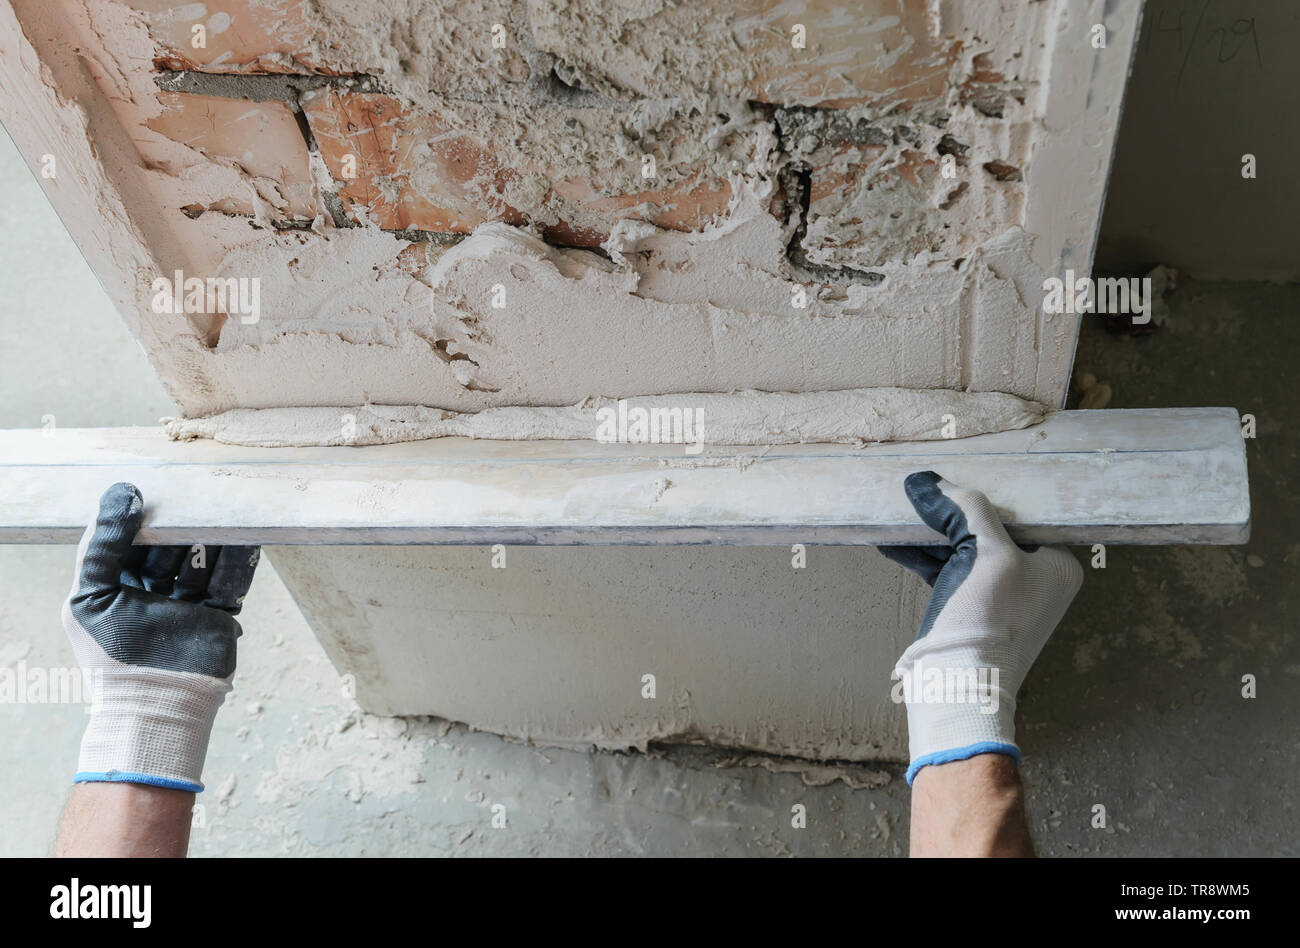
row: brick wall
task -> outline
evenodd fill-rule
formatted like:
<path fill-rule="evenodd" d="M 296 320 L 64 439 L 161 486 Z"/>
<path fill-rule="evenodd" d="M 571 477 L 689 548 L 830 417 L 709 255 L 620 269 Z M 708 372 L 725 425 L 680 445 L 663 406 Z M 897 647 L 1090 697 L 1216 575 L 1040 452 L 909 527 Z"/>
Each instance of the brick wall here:
<path fill-rule="evenodd" d="M 203 5 L 130 0 L 149 25 L 164 110 L 149 126 L 210 156 L 235 162 L 264 185 L 277 222 L 301 226 L 315 212 L 305 199 L 312 153 L 324 161 L 330 210 L 339 225 L 371 224 L 386 230 L 462 236 L 486 220 L 533 225 L 552 244 L 597 248 L 620 218 L 633 218 L 676 230 L 697 230 L 725 214 L 733 192 L 730 176 L 761 150 L 774 148 L 785 170 L 769 209 L 792 226 L 791 261 L 816 272 L 860 279 L 870 268 L 922 254 L 958 261 L 982 241 L 1019 222 L 1025 136 L 1014 131 L 1030 119 L 1032 43 L 1000 52 L 978 36 L 945 32 L 946 3 L 915 0 L 815 1 L 791 15 L 791 6 L 747 0 L 679 4 L 545 0 L 526 2 L 356 4 L 337 0 L 211 0 Z M 185 212 L 249 213 L 247 196 L 234 194 Z"/>

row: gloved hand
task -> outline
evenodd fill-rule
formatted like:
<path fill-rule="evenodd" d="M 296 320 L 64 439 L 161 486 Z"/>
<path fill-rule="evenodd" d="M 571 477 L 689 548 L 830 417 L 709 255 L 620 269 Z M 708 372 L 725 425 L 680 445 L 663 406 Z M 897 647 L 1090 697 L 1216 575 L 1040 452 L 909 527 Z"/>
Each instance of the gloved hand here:
<path fill-rule="evenodd" d="M 62 610 L 63 624 L 94 695 L 74 782 L 128 782 L 196 792 L 203 789 L 200 779 L 214 716 L 231 688 L 240 626 L 236 620 L 260 555 L 257 547 L 134 546 L 132 542 L 143 520 L 144 502 L 136 486 L 118 482 L 101 497 L 97 522 L 88 527 L 80 543 L 73 589 Z"/>
<path fill-rule="evenodd" d="M 924 523 L 947 536 L 949 546 L 880 547 L 881 554 L 920 575 L 934 589 L 916 639 L 896 663 L 895 678 L 900 681 L 907 706 L 911 762 L 905 777 L 910 786 L 920 768 L 988 753 L 1003 753 L 1020 760 L 1014 724 L 1016 694 L 1029 670 L 1082 584 L 1082 567 L 1064 547 L 1020 548 L 1009 538 L 991 502 L 981 493 L 955 486 L 931 471 L 912 473 L 904 482 L 906 493 Z"/>

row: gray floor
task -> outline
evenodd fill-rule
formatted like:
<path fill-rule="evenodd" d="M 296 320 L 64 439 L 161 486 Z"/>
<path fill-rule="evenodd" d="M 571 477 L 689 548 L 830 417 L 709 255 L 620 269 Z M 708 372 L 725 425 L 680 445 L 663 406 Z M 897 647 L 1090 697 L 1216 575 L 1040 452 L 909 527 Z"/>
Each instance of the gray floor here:
<path fill-rule="evenodd" d="M 1298 389 L 1292 354 L 1300 350 L 1299 287 L 1191 283 L 1173 296 L 1171 319 L 1160 333 L 1144 338 L 1109 336 L 1090 318 L 1075 363 L 1114 387 L 1111 407 L 1230 405 L 1258 416 L 1258 439 L 1249 443 L 1256 534 L 1247 548 L 1110 548 L 1105 570 L 1090 570 L 1084 590 L 1031 675 L 1021 699 L 1020 727 L 1033 831 L 1041 852 L 1050 855 L 1296 855 L 1300 820 L 1291 790 L 1297 780 L 1300 649 L 1293 619 L 1300 519 L 1289 483 L 1299 443 L 1292 419 Z M 549 854 L 902 855 L 906 852 L 908 792 L 899 767 L 836 766 L 680 747 L 628 755 L 533 748 L 430 719 L 381 719 L 358 712 L 272 568 L 263 568 L 248 599 L 236 688 L 216 724 L 192 849 L 196 855 L 357 854 Z M 0 427 L 58 426 L 152 424 L 172 406 L 6 139 L 0 138 L 0 297 L 5 308 L 0 324 Z M 15 703 L 0 708 L 0 856 L 47 853 L 75 763 L 84 714 L 77 705 Z M 57 618 L 71 580 L 71 547 L 0 547 L 0 669 L 66 667 L 73 662 Z M 1244 674 L 1258 678 L 1258 698 L 1241 698 Z M 791 807 L 807 807 L 807 829 L 791 827 Z M 1092 827 L 1096 804 L 1106 807 L 1106 828 Z M 495 805 L 505 806 L 506 826 L 492 826 Z"/>

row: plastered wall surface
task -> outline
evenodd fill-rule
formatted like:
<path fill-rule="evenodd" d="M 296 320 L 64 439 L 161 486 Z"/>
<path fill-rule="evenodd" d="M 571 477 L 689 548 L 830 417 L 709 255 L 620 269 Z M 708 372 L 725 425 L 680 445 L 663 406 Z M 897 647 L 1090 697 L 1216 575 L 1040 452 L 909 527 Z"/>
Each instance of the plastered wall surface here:
<path fill-rule="evenodd" d="M 67 170 L 44 186 L 185 417 L 258 408 L 265 436 L 289 408 L 379 405 L 471 411 L 503 406 L 571 406 L 592 396 L 837 390 L 886 386 L 1005 393 L 1056 407 L 1064 396 L 1078 322 L 1040 307 L 1043 276 L 1088 268 L 1137 15 L 1137 3 L 887 0 L 797 5 L 552 2 L 450 5 L 412 0 L 177 4 L 153 2 L 12 0 L 0 9 L 6 126 L 32 164 L 52 152 Z M 534 740 L 635 747 L 659 738 L 702 740 L 805 756 L 860 759 L 903 756 L 902 716 L 887 694 L 844 672 L 866 656 L 880 678 L 915 628 L 923 587 L 867 550 L 823 552 L 835 580 L 801 583 L 788 552 L 523 550 L 523 564 L 484 574 L 485 551 L 315 550 L 271 554 L 339 669 L 353 669 L 366 707 L 437 714 Z M 154 281 L 176 277 L 258 282 L 256 311 L 230 303 L 171 306 Z M 639 698 L 644 664 L 665 669 L 664 706 Z M 1104 49 L 1089 44 L 1095 24 L 1108 30 Z"/>
<path fill-rule="evenodd" d="M 794 568 L 789 548 L 507 548 L 502 556 L 487 548 L 413 547 L 404 549 L 279 547 L 269 553 L 339 673 L 354 675 L 357 701 L 381 714 L 438 713 L 485 729 L 545 745 L 646 749 L 648 742 L 702 743 L 759 750 L 812 759 L 874 760 L 906 758 L 905 713 L 888 699 L 893 662 L 911 640 L 928 600 L 928 589 L 869 548 L 812 547 L 805 553 L 814 568 Z"/>

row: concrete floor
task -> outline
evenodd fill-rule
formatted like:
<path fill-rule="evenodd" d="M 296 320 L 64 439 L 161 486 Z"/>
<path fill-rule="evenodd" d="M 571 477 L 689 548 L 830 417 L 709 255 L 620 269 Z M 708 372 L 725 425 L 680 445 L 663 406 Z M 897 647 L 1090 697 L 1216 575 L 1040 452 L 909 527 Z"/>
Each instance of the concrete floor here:
<path fill-rule="evenodd" d="M 1171 318 L 1161 332 L 1141 339 L 1107 335 L 1094 317 L 1086 323 L 1075 365 L 1114 387 L 1113 407 L 1231 405 L 1258 417 L 1258 439 L 1249 443 L 1255 538 L 1243 548 L 1110 548 L 1106 568 L 1089 570 L 1084 589 L 1031 675 L 1022 696 L 1019 725 L 1033 834 L 1044 855 L 1297 855 L 1300 817 L 1290 791 L 1300 768 L 1300 644 L 1293 621 L 1300 550 L 1298 501 L 1289 487 L 1300 440 L 1290 419 L 1296 400 L 1300 288 L 1249 284 L 1188 284 L 1173 297 Z M 247 604 L 236 689 L 216 722 L 192 847 L 195 855 L 901 855 L 906 853 L 908 792 L 900 765 L 843 767 L 678 746 L 640 754 L 587 753 L 523 746 L 434 719 L 383 719 L 359 712 L 269 563 L 259 571 Z M 0 138 L 0 296 L 5 308 L 0 324 L 0 427 L 62 426 L 152 424 L 173 406 L 7 140 Z M 11 704 L 0 710 L 0 856 L 47 854 L 75 764 L 84 713 L 76 704 Z M 69 666 L 73 661 L 57 616 L 71 582 L 71 547 L 0 547 L 0 668 Z M 1242 699 L 1242 675 L 1257 676 L 1258 698 Z M 807 808 L 807 829 L 791 827 L 791 807 Z M 1094 805 L 1106 807 L 1107 827 L 1092 828 Z M 492 826 L 497 803 L 505 807 L 506 826 Z"/>

